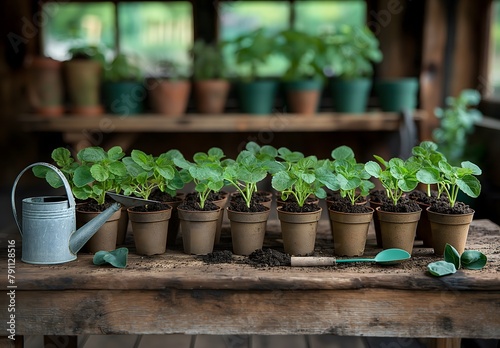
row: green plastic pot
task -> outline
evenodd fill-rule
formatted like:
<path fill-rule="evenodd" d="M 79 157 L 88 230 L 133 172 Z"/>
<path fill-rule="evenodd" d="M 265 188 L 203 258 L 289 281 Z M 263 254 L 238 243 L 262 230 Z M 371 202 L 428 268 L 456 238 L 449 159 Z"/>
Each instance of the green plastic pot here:
<path fill-rule="evenodd" d="M 237 89 L 239 97 L 240 108 L 243 113 L 266 115 L 272 113 L 273 108 L 278 85 L 277 81 L 271 80 L 257 80 L 259 81 L 245 82 L 241 82 L 237 85 Z"/>
<path fill-rule="evenodd" d="M 147 93 L 143 83 L 137 82 L 105 82 L 103 85 L 103 99 L 107 112 L 114 114 L 125 115 L 130 116 L 142 113 L 144 109 L 144 103 Z"/>
<path fill-rule="evenodd" d="M 376 91 L 382 111 L 391 112 L 399 112 L 405 110 L 414 110 L 417 105 L 417 94 L 419 85 L 417 78 L 405 78 L 399 79 L 378 81 L 376 84 Z"/>
<path fill-rule="evenodd" d="M 362 113 L 366 111 L 367 104 L 372 84 L 371 80 L 367 78 L 361 78 L 357 79 L 352 79 L 348 80 L 336 79 L 331 81 L 331 90 L 335 111 L 347 113 Z"/>

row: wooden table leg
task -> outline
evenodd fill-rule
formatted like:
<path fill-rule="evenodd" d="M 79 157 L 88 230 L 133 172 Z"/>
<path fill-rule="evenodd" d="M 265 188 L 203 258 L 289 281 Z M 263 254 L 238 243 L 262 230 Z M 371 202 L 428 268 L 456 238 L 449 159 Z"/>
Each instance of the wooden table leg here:
<path fill-rule="evenodd" d="M 461 338 L 434 338 L 436 339 L 431 339 L 429 347 L 432 348 L 460 348 L 461 344 Z"/>
<path fill-rule="evenodd" d="M 44 336 L 44 348 L 77 348 L 77 340 L 78 336 Z"/>

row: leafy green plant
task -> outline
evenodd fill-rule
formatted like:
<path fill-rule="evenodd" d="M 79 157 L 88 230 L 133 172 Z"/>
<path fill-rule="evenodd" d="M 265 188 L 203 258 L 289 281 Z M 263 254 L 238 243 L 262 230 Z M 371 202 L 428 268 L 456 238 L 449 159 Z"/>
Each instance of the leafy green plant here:
<path fill-rule="evenodd" d="M 227 76 L 227 68 L 223 54 L 221 45 L 217 44 L 208 44 L 201 40 L 196 40 L 191 50 L 193 57 L 193 78 L 196 80 L 204 80 L 224 78 Z"/>
<path fill-rule="evenodd" d="M 364 164 L 356 162 L 354 153 L 350 147 L 346 146 L 340 146 L 333 150 L 331 155 L 334 160 L 331 165 L 333 172 L 333 180 L 326 181 L 325 184 L 334 191 L 339 191 L 342 198 L 348 198 L 352 205 L 361 197 L 366 197 L 375 186 L 370 180 L 370 175 L 365 169 Z M 334 185 L 329 185 L 332 181 Z"/>
<path fill-rule="evenodd" d="M 434 139 L 438 145 L 439 150 L 443 153 L 450 163 L 454 164 L 460 162 L 463 157 L 467 144 L 468 134 L 473 132 L 475 123 L 481 120 L 482 116 L 479 110 L 472 107 L 479 104 L 481 97 L 478 91 L 469 89 L 462 91 L 457 98 L 449 97 L 446 100 L 446 108 L 436 108 L 434 112 L 436 117 L 440 119 L 440 126 L 434 130 L 433 135 Z"/>
<path fill-rule="evenodd" d="M 418 183 L 416 176 L 419 166 L 418 162 L 411 158 L 406 161 L 399 158 L 392 158 L 387 162 L 381 156 L 374 155 L 378 162 L 384 166 L 384 170 L 377 162 L 370 161 L 365 164 L 365 169 L 368 174 L 379 180 L 386 191 L 388 197 L 395 207 L 403 194 L 403 193 L 412 191 L 417 187 Z"/>
<path fill-rule="evenodd" d="M 249 81 L 255 80 L 259 75 L 259 67 L 267 63 L 267 62 L 272 55 L 276 53 L 276 46 L 277 44 L 276 37 L 269 34 L 262 28 L 249 33 L 241 35 L 233 40 L 223 43 L 233 49 L 237 64 L 241 68 L 240 72 L 242 79 Z"/>
<path fill-rule="evenodd" d="M 138 66 L 132 63 L 129 57 L 123 54 L 118 54 L 110 64 L 109 63 L 104 72 L 104 80 L 113 82 L 130 81 L 141 81 L 142 77 L 142 73 Z"/>
<path fill-rule="evenodd" d="M 166 59 L 158 61 L 152 74 L 155 78 L 174 80 L 183 80 L 188 78 L 191 73 L 191 66 L 177 62 L 173 60 L 168 60 Z"/>
<path fill-rule="evenodd" d="M 425 168 L 433 177 L 438 178 L 439 174 L 438 165 L 440 161 L 445 160 L 444 155 L 437 150 L 437 144 L 430 141 L 425 141 L 412 148 L 412 154 L 415 159 L 420 165 L 421 168 Z M 418 180 L 423 183 L 426 178 L 421 176 L 428 173 L 419 170 L 416 175 Z M 427 183 L 427 194 L 430 198 L 431 194 L 431 183 Z"/>
<path fill-rule="evenodd" d="M 60 147 L 52 150 L 51 156 L 59 170 L 63 173 L 71 187 L 72 191 L 75 186 L 73 182 L 73 179 L 75 171 L 79 166 L 80 164 L 72 157 L 71 152 L 66 148 Z M 36 177 L 40 178 L 44 178 L 52 187 L 57 188 L 62 187 L 63 183 L 61 179 L 56 172 L 47 167 L 43 166 L 36 166 L 32 168 L 32 171 Z"/>
<path fill-rule="evenodd" d="M 332 75 L 345 79 L 351 79 L 366 76 L 371 76 L 373 72 L 372 63 L 377 63 L 381 61 L 383 56 L 379 46 L 379 41 L 368 27 L 360 27 L 348 25 L 342 25 L 323 35 L 323 39 L 326 45 L 326 56 L 327 62 L 326 66 Z"/>
<path fill-rule="evenodd" d="M 277 49 L 278 53 L 282 55 L 288 62 L 288 67 L 284 74 L 283 79 L 289 81 L 300 80 L 312 78 L 324 79 L 323 69 L 325 65 L 325 55 L 326 49 L 325 42 L 320 37 L 311 35 L 294 29 L 287 29 L 280 32 L 277 37 L 278 42 Z"/>
<path fill-rule="evenodd" d="M 95 60 L 99 62 L 104 66 L 105 62 L 105 57 L 100 47 L 93 45 L 82 45 L 76 46 L 70 48 L 68 52 L 70 56 L 70 59 L 84 59 Z"/>
<path fill-rule="evenodd" d="M 444 254 L 444 260 L 430 263 L 427 267 L 431 275 L 439 277 L 455 273 L 458 269 L 462 268 L 474 270 L 482 269 L 487 264 L 487 257 L 481 252 L 474 250 L 466 250 L 460 255 L 456 249 L 449 244 L 446 244 Z"/>
<path fill-rule="evenodd" d="M 478 197 L 481 191 L 481 185 L 479 181 L 475 176 L 483 174 L 482 173 L 481 169 L 475 164 L 469 161 L 462 162 L 460 167 L 456 167 L 449 164 L 445 159 L 443 159 L 438 162 L 437 168 L 435 165 L 419 169 L 417 176 L 418 180 L 425 184 L 436 184 L 438 188 L 438 197 L 444 192 L 446 193 L 451 207 L 454 207 L 460 190 L 472 198 Z"/>
<path fill-rule="evenodd" d="M 109 264 L 117 268 L 126 268 L 127 264 L 128 254 L 128 249 L 124 247 L 111 251 L 99 251 L 94 254 L 93 261 L 94 264 L 97 265 Z"/>
<path fill-rule="evenodd" d="M 272 187 L 281 193 L 281 200 L 286 201 L 291 194 L 298 203 L 299 207 L 303 207 L 308 197 L 314 195 L 318 198 L 326 198 L 326 192 L 323 187 L 325 179 L 325 175 L 328 171 L 324 161 L 320 161 L 314 156 L 309 156 L 305 157 L 301 152 L 293 152 L 284 147 L 278 150 L 278 157 L 284 160 L 279 162 L 279 166 L 273 170 L 272 181 Z"/>
<path fill-rule="evenodd" d="M 161 192 L 165 192 L 175 197 L 177 191 L 184 187 L 185 181 L 177 169 L 174 163 L 175 159 L 183 158 L 182 154 L 177 150 L 173 149 L 156 157 L 139 150 L 132 150 L 130 157 L 126 157 L 122 160 L 127 170 L 128 176 L 121 184 L 121 188 L 125 195 L 134 195 L 148 200 L 154 189 L 158 188 Z"/>
<path fill-rule="evenodd" d="M 203 209 L 210 193 L 220 191 L 224 185 L 224 170 L 222 160 L 225 156 L 221 148 L 213 147 L 207 153 L 199 152 L 194 154 L 192 162 L 180 157 L 174 158 L 174 163 L 179 167 L 183 169 L 187 179 L 187 182 L 192 180 L 195 184 L 195 191 L 199 194 L 200 207 Z"/>

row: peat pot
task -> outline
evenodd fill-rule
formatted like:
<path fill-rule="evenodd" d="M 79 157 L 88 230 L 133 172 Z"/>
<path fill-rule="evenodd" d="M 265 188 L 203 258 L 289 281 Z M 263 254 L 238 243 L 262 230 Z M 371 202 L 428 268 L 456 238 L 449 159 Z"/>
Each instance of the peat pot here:
<path fill-rule="evenodd" d="M 282 211 L 282 207 L 277 207 L 278 217 L 280 221 L 285 253 L 292 255 L 305 255 L 310 254 L 314 251 L 316 234 L 317 228 L 317 224 L 321 216 L 322 208 L 316 211 L 312 212 L 298 213 Z"/>
<path fill-rule="evenodd" d="M 269 217 L 270 209 L 266 207 L 266 210 L 262 212 L 241 212 L 233 211 L 227 208 L 227 212 L 231 227 L 231 235 L 232 239 L 233 253 L 239 255 L 249 255 L 256 250 L 262 249 L 266 230 L 266 223 Z"/>
<path fill-rule="evenodd" d="M 338 256 L 359 256 L 363 255 L 366 243 L 369 226 L 373 216 L 374 208 L 367 207 L 371 211 L 366 213 L 350 213 L 340 212 L 329 209 L 329 215 L 332 225 L 332 231 L 334 243 L 334 253 Z"/>
<path fill-rule="evenodd" d="M 181 226 L 184 251 L 187 254 L 192 254 L 199 255 L 211 253 L 213 250 L 217 225 L 220 214 L 220 209 L 209 211 L 193 211 L 177 208 Z"/>
<path fill-rule="evenodd" d="M 387 212 L 382 210 L 379 207 L 376 209 L 380 223 L 381 234 L 383 247 L 384 249 L 397 248 L 405 250 L 409 253 L 412 254 L 417 225 L 421 215 L 421 211 L 406 213 Z"/>
<path fill-rule="evenodd" d="M 461 254 L 464 252 L 470 224 L 473 219 L 474 212 L 467 214 L 442 214 L 431 211 L 429 206 L 427 209 L 428 218 L 430 222 L 432 234 L 432 242 L 435 254 L 438 255 L 443 255 L 446 244 L 450 244 Z"/>
<path fill-rule="evenodd" d="M 166 252 L 167 238 L 169 221 L 172 211 L 172 207 L 165 205 L 168 209 L 157 211 L 146 212 L 136 211 L 132 208 L 127 209 L 132 228 L 137 254 L 144 255 L 151 255 L 162 254 Z"/>

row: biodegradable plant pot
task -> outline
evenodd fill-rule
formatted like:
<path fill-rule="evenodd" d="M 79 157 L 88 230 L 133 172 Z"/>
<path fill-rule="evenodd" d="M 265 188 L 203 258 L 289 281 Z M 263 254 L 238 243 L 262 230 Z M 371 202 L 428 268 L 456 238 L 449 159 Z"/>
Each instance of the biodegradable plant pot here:
<path fill-rule="evenodd" d="M 85 250 L 91 253 L 95 253 L 102 250 L 107 251 L 111 251 L 116 249 L 117 241 L 118 222 L 121 215 L 121 210 L 118 210 L 107 220 L 101 228 L 89 239 L 85 245 Z M 76 208 L 76 217 L 77 229 L 93 219 L 101 213 L 99 212 L 94 212 L 82 211 Z"/>
<path fill-rule="evenodd" d="M 213 249 L 217 225 L 220 214 L 220 208 L 212 211 L 192 211 L 178 208 L 178 212 L 181 226 L 184 251 L 187 254 L 194 254 L 198 255 L 211 253 Z"/>
<path fill-rule="evenodd" d="M 383 247 L 384 249 L 397 248 L 405 250 L 409 253 L 412 254 L 417 225 L 422 211 L 406 213 L 402 213 L 388 212 L 381 210 L 381 207 L 377 207 L 376 209 L 380 223 L 381 234 Z"/>
<path fill-rule="evenodd" d="M 334 103 L 334 108 L 336 112 L 353 113 L 362 113 L 366 111 L 367 104 L 372 84 L 371 80 L 367 78 L 360 78 L 358 79 L 345 80 L 343 79 L 335 79 L 331 81 L 330 87 L 331 93 Z"/>
<path fill-rule="evenodd" d="M 231 227 L 231 235 L 232 239 L 233 253 L 239 255 L 249 255 L 256 250 L 262 249 L 264 239 L 266 230 L 266 223 L 269 217 L 270 209 L 268 208 L 262 212 L 241 212 L 233 211 L 227 208 L 227 212 Z"/>
<path fill-rule="evenodd" d="M 446 243 L 453 245 L 460 255 L 464 252 L 470 224 L 473 219 L 474 212 L 467 214 L 442 214 L 431 211 L 428 207 L 427 212 L 431 227 L 432 233 L 433 248 L 436 255 L 443 255 Z"/>
<path fill-rule="evenodd" d="M 122 207 L 121 210 L 121 214 L 118 222 L 117 237 L 117 245 L 122 245 L 125 243 L 128 227 L 129 221 L 127 209 L 126 207 Z"/>
<path fill-rule="evenodd" d="M 178 80 L 156 79 L 149 79 L 147 82 L 149 93 L 151 107 L 153 111 L 168 117 L 179 117 L 185 114 L 191 88 L 191 82 L 188 80 Z"/>
<path fill-rule="evenodd" d="M 321 216 L 322 208 L 315 212 L 297 213 L 282 211 L 282 207 L 277 207 L 278 217 L 280 221 L 282 233 L 284 248 L 285 253 L 292 255 L 303 255 L 310 254 L 314 251 L 316 234 L 317 228 L 317 224 Z"/>
<path fill-rule="evenodd" d="M 214 241 L 217 245 L 220 241 L 222 230 L 222 226 L 224 215 L 224 210 L 226 206 L 228 199 L 228 194 L 225 194 L 223 199 L 214 201 L 211 201 L 220 208 L 219 217 L 217 221 L 217 224 L 215 237 Z"/>
<path fill-rule="evenodd" d="M 107 82 L 103 84 L 103 99 L 106 110 L 110 113 L 126 116 L 130 116 L 140 114 L 144 111 L 144 102 L 147 93 L 143 83 L 139 82 L 123 81 L 125 82 Z"/>
<path fill-rule="evenodd" d="M 332 223 L 332 228 L 334 244 L 334 253 L 338 256 L 359 256 L 363 255 L 366 243 L 368 229 L 375 209 L 368 207 L 371 211 L 367 213 L 350 213 L 340 212 L 329 209 L 329 216 Z"/>
<path fill-rule="evenodd" d="M 82 59 L 74 59 L 64 63 L 64 69 L 66 76 L 66 87 L 70 103 L 70 109 L 71 113 L 86 116 L 94 116 L 102 114 L 105 111 L 100 102 L 102 66 L 100 62 L 94 60 Z"/>
<path fill-rule="evenodd" d="M 419 85 L 417 78 L 400 78 L 402 79 L 384 80 L 378 81 L 376 84 L 376 91 L 379 99 L 379 103 L 382 111 L 391 112 L 400 112 L 404 110 L 409 110 L 411 111 L 415 109 L 417 105 L 417 94 Z"/>
<path fill-rule="evenodd" d="M 28 67 L 28 79 L 27 90 L 30 103 L 36 113 L 46 117 L 60 117 L 64 112 L 64 105 L 63 107 L 64 97 L 62 75 L 62 63 L 53 59 L 40 57 L 33 58 Z"/>
<path fill-rule="evenodd" d="M 167 237 L 169 220 L 173 209 L 170 207 L 165 210 L 146 212 L 135 211 L 133 207 L 127 210 L 132 227 L 136 249 L 137 254 L 150 256 L 151 255 L 162 254 L 166 252 Z"/>
<path fill-rule="evenodd" d="M 277 81 L 271 80 L 257 80 L 259 81 L 245 82 L 240 82 L 237 86 L 237 90 L 239 98 L 240 108 L 243 113 L 266 115 L 272 113 L 273 108 L 278 86 Z"/>
<path fill-rule="evenodd" d="M 194 82 L 194 90 L 197 109 L 199 113 L 206 114 L 219 114 L 224 112 L 228 94 L 230 88 L 230 84 L 229 80 L 217 79 L 211 80 L 200 80 Z"/>
<path fill-rule="evenodd" d="M 300 81 L 291 81 L 285 83 L 285 88 L 287 99 L 287 103 L 290 112 L 303 115 L 313 115 L 317 113 L 322 88 L 323 84 L 321 80 L 302 80 Z"/>
<path fill-rule="evenodd" d="M 422 210 L 419 222 L 418 223 L 416 233 L 416 239 L 420 239 L 423 243 L 423 247 L 427 247 L 429 248 L 433 246 L 432 237 L 432 232 L 427 209 L 430 206 L 427 204 L 416 202 Z"/>

